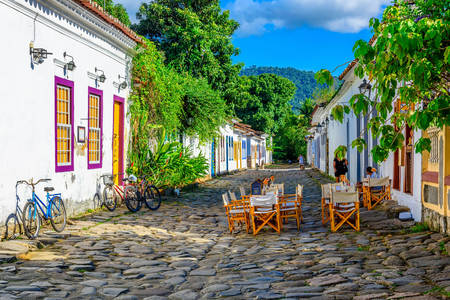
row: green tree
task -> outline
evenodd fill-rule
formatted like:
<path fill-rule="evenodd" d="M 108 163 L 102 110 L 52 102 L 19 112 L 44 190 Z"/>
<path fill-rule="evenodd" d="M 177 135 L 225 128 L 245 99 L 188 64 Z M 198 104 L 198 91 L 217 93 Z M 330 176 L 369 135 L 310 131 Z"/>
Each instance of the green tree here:
<path fill-rule="evenodd" d="M 391 152 L 403 146 L 404 138 L 402 132 L 406 125 L 415 130 L 425 130 L 430 127 L 435 126 L 441 128 L 445 125 L 450 125 L 449 69 L 450 57 L 450 14 L 448 0 L 418 0 L 414 1 L 396 0 L 393 5 L 386 7 L 381 21 L 375 18 L 370 20 L 370 25 L 376 38 L 375 43 L 370 43 L 360 40 L 356 42 L 353 51 L 359 63 L 355 70 L 355 74 L 361 78 L 366 75 L 373 79 L 373 89 L 377 94 L 370 100 L 366 95 L 360 94 L 354 95 L 350 100 L 348 105 L 337 105 L 332 112 L 335 118 L 342 121 L 344 113 L 352 111 L 356 114 L 367 114 L 376 108 L 376 117 L 372 118 L 368 126 L 374 136 L 380 138 L 380 143 L 372 149 L 373 159 L 379 162 L 385 160 Z M 420 138 L 414 146 L 417 153 L 432 149 L 429 138 Z M 329 71 L 322 70 L 316 75 L 321 83 L 331 83 L 333 79 Z M 398 97 L 404 106 L 410 108 L 407 113 L 395 112 L 393 103 Z M 361 151 L 366 145 L 365 140 L 358 138 L 351 145 Z"/>
<path fill-rule="evenodd" d="M 112 16 L 117 18 L 121 22 L 125 25 L 129 27 L 131 24 L 128 13 L 127 12 L 125 8 L 122 4 L 115 4 L 113 0 L 93 0 L 97 3 L 108 13 Z"/>
<path fill-rule="evenodd" d="M 156 0 L 141 5 L 136 18 L 140 21 L 132 28 L 139 33 L 147 37 L 155 43 L 158 49 L 165 53 L 166 63 L 180 72 L 187 72 L 197 78 L 206 78 L 213 89 L 221 92 L 223 97 L 227 97 L 227 91 L 237 79 L 241 66 L 232 63 L 231 57 L 239 53 L 238 49 L 234 47 L 231 41 L 232 35 L 238 27 L 238 23 L 229 18 L 229 11 L 222 11 L 218 0 L 181 0 L 177 1 L 167 0 Z"/>
<path fill-rule="evenodd" d="M 268 134 L 276 134 L 282 126 L 291 109 L 289 102 L 292 98 L 296 89 L 295 85 L 287 79 L 273 74 L 263 74 L 258 76 L 242 76 L 240 79 L 240 84 L 236 94 L 234 95 L 233 102 L 236 114 L 245 123 L 251 125 L 254 129 L 262 131 Z"/>

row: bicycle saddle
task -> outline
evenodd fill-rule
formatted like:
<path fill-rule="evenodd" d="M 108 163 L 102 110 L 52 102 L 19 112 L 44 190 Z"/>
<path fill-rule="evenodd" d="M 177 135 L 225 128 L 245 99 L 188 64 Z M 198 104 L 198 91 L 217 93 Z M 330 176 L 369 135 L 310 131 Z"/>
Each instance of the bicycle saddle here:
<path fill-rule="evenodd" d="M 54 191 L 54 188 L 52 187 L 45 187 L 44 190 L 45 192 L 49 192 Z"/>
<path fill-rule="evenodd" d="M 128 178 L 128 180 L 132 182 L 136 182 L 137 180 L 136 176 L 134 175 L 130 175 Z"/>

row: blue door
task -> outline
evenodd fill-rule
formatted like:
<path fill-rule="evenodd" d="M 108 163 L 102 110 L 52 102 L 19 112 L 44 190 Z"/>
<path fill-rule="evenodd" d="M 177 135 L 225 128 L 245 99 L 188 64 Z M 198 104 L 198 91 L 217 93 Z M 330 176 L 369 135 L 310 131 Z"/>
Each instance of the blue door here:
<path fill-rule="evenodd" d="M 211 144 L 211 176 L 214 177 L 215 175 L 215 141 L 214 138 Z"/>
<path fill-rule="evenodd" d="M 229 138 L 227 135 L 226 140 L 226 169 L 227 173 L 229 169 L 229 164 L 228 159 L 229 155 L 228 151 L 229 153 Z"/>

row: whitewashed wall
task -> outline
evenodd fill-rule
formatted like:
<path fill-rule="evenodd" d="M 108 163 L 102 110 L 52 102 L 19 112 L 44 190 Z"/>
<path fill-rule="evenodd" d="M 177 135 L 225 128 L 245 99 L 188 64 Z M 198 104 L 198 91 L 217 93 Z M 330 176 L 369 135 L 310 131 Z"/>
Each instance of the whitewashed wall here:
<path fill-rule="evenodd" d="M 2 70 L 0 74 L 2 105 L 2 116 L 0 120 L 0 137 L 2 141 L 0 149 L 0 165 L 2 169 L 0 176 L 0 221 L 4 220 L 9 213 L 13 211 L 15 203 L 14 187 L 17 180 L 35 178 L 50 178 L 57 192 L 61 192 L 69 213 L 73 213 L 79 208 L 92 206 L 92 198 L 96 191 L 96 180 L 102 173 L 111 172 L 112 166 L 113 96 L 128 97 L 128 89 L 120 90 L 112 83 L 118 80 L 118 75 L 125 76 L 130 66 L 130 58 L 118 43 L 112 42 L 91 28 L 92 24 L 88 26 L 71 18 L 68 19 L 50 6 L 45 7 L 32 1 L 24 1 L 0 0 L 0 25 L 4 44 L 0 49 L 0 55 L 3 59 Z M 82 144 L 75 143 L 74 172 L 55 173 L 55 76 L 63 77 L 74 82 L 74 135 L 78 126 L 87 127 L 88 107 L 88 86 L 103 90 L 103 169 L 87 169 L 87 148 L 82 149 Z M 29 44 L 33 39 L 35 47 L 44 48 L 53 53 L 42 64 L 32 65 L 29 53 Z M 65 51 L 75 58 L 76 70 L 65 73 L 63 68 Z M 105 83 L 97 85 L 88 72 L 94 73 L 94 67 L 104 70 L 107 79 Z M 125 155 L 128 137 L 127 122 L 125 122 Z M 42 190 L 45 184 L 41 184 L 37 190 L 42 199 L 45 195 Z M 132 45 L 131 40 L 122 37 L 124 42 Z M 103 23 L 94 17 L 95 22 Z M 111 25 L 104 25 L 111 30 Z"/>

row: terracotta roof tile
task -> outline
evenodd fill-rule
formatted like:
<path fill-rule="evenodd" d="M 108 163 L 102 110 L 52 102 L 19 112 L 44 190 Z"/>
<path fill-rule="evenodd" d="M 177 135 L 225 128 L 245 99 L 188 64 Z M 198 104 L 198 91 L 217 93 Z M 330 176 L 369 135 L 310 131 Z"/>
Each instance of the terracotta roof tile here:
<path fill-rule="evenodd" d="M 134 41 L 138 43 L 143 43 L 142 38 L 136 34 L 136 33 L 126 26 L 116 18 L 110 15 L 102 9 L 103 8 L 94 1 L 90 0 L 72 0 L 77 3 L 89 11 L 93 13 L 122 32 L 127 36 Z"/>
<path fill-rule="evenodd" d="M 342 80 L 349 71 L 355 66 L 358 61 L 358 59 L 354 59 L 353 61 L 349 63 L 349 64 L 339 77 L 339 80 Z M 372 45 L 373 45 L 376 40 L 376 36 L 374 34 L 370 40 L 369 39 L 369 44 Z"/>

